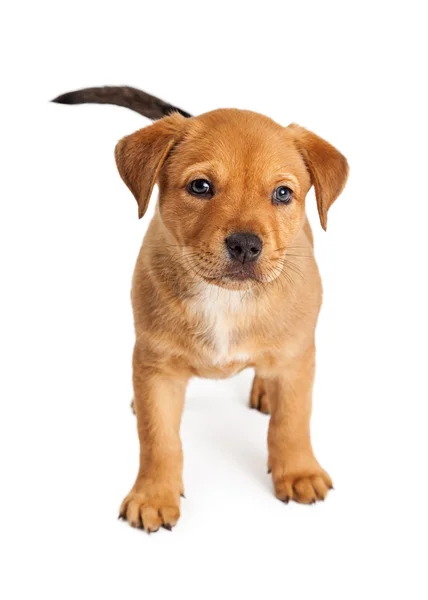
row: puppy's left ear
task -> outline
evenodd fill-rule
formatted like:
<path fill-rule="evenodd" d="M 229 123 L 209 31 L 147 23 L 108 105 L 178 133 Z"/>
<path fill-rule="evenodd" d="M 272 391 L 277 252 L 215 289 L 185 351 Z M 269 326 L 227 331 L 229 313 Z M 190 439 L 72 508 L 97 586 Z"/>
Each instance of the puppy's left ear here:
<path fill-rule="evenodd" d="M 297 125 L 293 124 L 286 129 L 292 133 L 296 147 L 302 156 L 311 177 L 311 181 L 314 186 L 315 190 L 318 211 L 322 227 L 325 231 L 327 227 L 327 214 L 330 207 L 341 193 L 346 183 L 349 170 L 348 164 L 346 158 L 330 144 L 315 134 Z"/>
<path fill-rule="evenodd" d="M 158 121 L 153 124 L 130 135 L 119 141 L 115 149 L 115 157 L 118 170 L 123 180 L 134 196 L 138 204 L 138 214 L 140 218 L 145 214 L 152 192 L 160 171 L 172 148 L 179 138 L 184 124 L 187 120 L 178 113 L 175 113 Z"/>

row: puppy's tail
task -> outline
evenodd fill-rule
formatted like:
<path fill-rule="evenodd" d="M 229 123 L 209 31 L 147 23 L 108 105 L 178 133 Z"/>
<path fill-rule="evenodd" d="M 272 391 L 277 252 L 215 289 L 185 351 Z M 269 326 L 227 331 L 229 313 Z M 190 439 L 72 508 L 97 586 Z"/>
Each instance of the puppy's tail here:
<path fill-rule="evenodd" d="M 156 120 L 166 116 L 174 112 L 178 112 L 185 117 L 192 117 L 189 113 L 179 108 L 167 103 L 160 99 L 135 88 L 124 86 L 114 87 L 107 86 L 101 87 L 87 88 L 62 94 L 51 101 L 63 104 L 78 104 L 91 103 L 116 105 L 128 108 L 152 120 Z"/>

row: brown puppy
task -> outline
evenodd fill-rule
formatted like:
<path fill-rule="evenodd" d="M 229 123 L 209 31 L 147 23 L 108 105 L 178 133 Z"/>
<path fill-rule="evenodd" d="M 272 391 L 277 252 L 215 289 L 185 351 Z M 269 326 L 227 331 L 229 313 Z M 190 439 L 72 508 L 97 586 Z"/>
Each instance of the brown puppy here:
<path fill-rule="evenodd" d="M 176 112 L 121 140 L 116 147 L 116 161 L 121 176 L 137 200 L 140 218 L 144 215 L 155 183 L 159 184 L 159 199 L 155 215 L 149 226 L 136 264 L 132 294 L 136 334 L 133 364 L 134 402 L 140 442 L 140 468 L 134 485 L 122 504 L 120 514 L 131 524 L 154 532 L 162 525 L 170 529 L 179 519 L 183 461 L 179 429 L 187 383 L 193 375 L 212 378 L 226 378 L 250 366 L 256 370 L 249 406 L 271 414 L 268 437 L 268 467 L 272 474 L 276 495 L 280 500 L 310 503 L 324 499 L 333 482 L 314 457 L 310 437 L 310 420 L 315 360 L 314 334 L 322 296 L 321 281 L 313 255 L 313 239 L 305 211 L 305 196 L 314 185 L 321 224 L 326 229 L 327 211 L 345 186 L 348 170 L 346 159 L 326 141 L 297 125 L 283 127 L 264 116 L 243 110 L 219 110 L 188 119 Z"/>

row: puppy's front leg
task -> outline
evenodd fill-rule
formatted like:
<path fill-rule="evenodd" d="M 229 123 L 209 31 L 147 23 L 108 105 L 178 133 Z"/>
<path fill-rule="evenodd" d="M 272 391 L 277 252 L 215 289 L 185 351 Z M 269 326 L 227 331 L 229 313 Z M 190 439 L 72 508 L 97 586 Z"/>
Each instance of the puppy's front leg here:
<path fill-rule="evenodd" d="M 269 466 L 272 473 L 276 496 L 286 503 L 291 499 L 308 504 L 324 499 L 332 485 L 329 475 L 322 469 L 314 456 L 310 439 L 310 421 L 315 360 L 315 349 L 313 345 L 300 356 L 278 369 L 278 373 L 267 381 L 271 417 L 268 434 Z"/>
<path fill-rule="evenodd" d="M 135 527 L 142 527 L 149 532 L 156 531 L 162 526 L 171 529 L 176 523 L 180 515 L 180 496 L 183 492 L 182 474 L 183 460 L 179 430 L 188 376 L 168 367 L 153 366 L 156 364 L 137 344 L 134 351 L 133 367 L 134 401 L 140 445 L 140 466 L 136 481 L 131 491 L 122 504 L 119 515 Z"/>

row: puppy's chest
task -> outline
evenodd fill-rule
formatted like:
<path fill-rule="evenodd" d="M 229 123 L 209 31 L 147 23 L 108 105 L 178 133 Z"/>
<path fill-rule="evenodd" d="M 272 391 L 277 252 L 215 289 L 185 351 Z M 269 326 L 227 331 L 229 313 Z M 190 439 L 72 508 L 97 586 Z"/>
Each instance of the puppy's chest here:
<path fill-rule="evenodd" d="M 248 315 L 246 311 L 242 292 L 236 292 L 212 286 L 208 286 L 200 291 L 191 309 L 197 314 L 198 322 L 198 333 L 203 341 L 204 350 L 202 360 L 215 367 L 220 367 L 236 363 L 246 364 L 252 361 L 253 347 L 248 335 Z"/>

